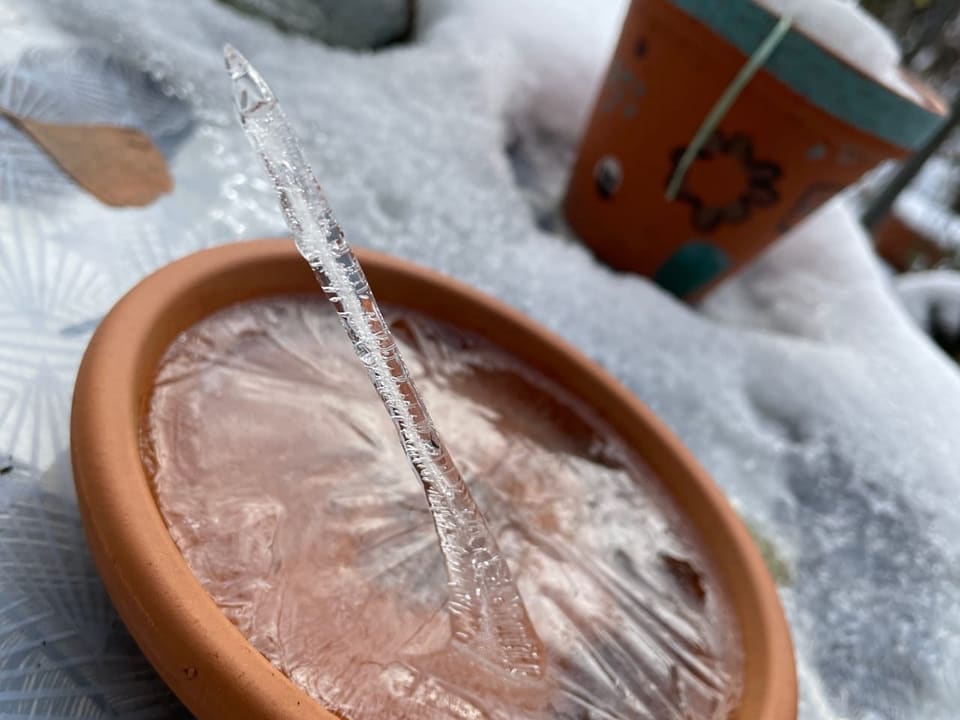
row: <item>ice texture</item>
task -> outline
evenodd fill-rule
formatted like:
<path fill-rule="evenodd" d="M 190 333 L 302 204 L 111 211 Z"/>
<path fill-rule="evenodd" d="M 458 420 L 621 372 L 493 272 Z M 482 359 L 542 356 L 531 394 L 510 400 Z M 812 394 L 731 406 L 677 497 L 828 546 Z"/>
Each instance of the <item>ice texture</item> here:
<path fill-rule="evenodd" d="M 335 309 L 345 331 L 395 427 L 406 456 L 419 479 L 432 514 L 446 568 L 451 597 L 447 603 L 456 638 L 464 653 L 471 653 L 509 673 L 534 679 L 543 672 L 542 648 L 497 542 L 430 416 L 361 267 L 331 209 L 278 102 L 259 73 L 230 45 L 223 50 L 242 127 L 278 191 L 282 212 L 299 250 Z"/>
<path fill-rule="evenodd" d="M 411 477 L 392 427 L 329 306 L 318 297 L 251 301 L 219 312 L 180 336 L 162 360 L 143 436 L 162 511 L 191 568 L 221 607 L 255 646 L 308 692 L 350 720 L 390 718 L 535 719 L 610 718 L 724 720 L 740 688 L 739 636 L 732 613 L 694 534 L 635 455 L 575 399 L 487 342 L 403 310 L 386 310 L 410 366 L 442 425 L 519 583 L 546 650 L 536 682 L 473 653 L 473 638 L 461 638 L 464 599 L 447 593 L 441 556 L 421 492 Z"/>
<path fill-rule="evenodd" d="M 91 45 L 157 78 L 157 100 L 188 108 L 193 120 L 169 158 L 177 189 L 148 209 L 111 211 L 75 190 L 50 196 L 22 181 L 27 164 L 46 162 L 25 143 L 5 158 L 0 178 L 0 247 L 3 251 L 0 452 L 11 453 L 41 478 L 67 448 L 71 380 L 95 320 L 143 275 L 178 256 L 211 245 L 288 232 L 276 210 L 276 197 L 235 121 L 222 71 L 222 44 L 235 43 L 269 77 L 351 240 L 440 269 L 521 309 L 603 364 L 668 423 L 710 472 L 766 544 L 784 585 L 780 589 L 796 644 L 803 720 L 956 720 L 960 699 L 960 503 L 955 502 L 960 474 L 960 372 L 913 323 L 847 206 L 835 202 L 783 240 L 700 309 L 680 305 L 643 278 L 611 272 L 552 225 L 569 161 L 615 41 L 625 3 L 575 0 L 428 0 L 421 3 L 417 31 L 411 43 L 375 53 L 353 53 L 288 35 L 210 0 L 162 3 L 151 0 L 0 0 L 0 63 L 13 75 L 26 47 L 64 54 Z M 88 67 L 74 103 L 78 114 L 92 115 L 106 103 L 141 102 L 105 74 Z M 39 688 L 47 679 L 27 668 L 17 681 Z M 60 95 L 50 91 L 32 107 L 39 117 Z"/>
<path fill-rule="evenodd" d="M 905 78 L 901 71 L 902 54 L 898 43 L 891 33 L 873 16 L 860 6 L 859 0 L 757 0 L 757 2 L 780 15 L 791 16 L 797 28 L 807 34 L 853 66 L 909 98 L 919 100 L 919 94 Z"/>

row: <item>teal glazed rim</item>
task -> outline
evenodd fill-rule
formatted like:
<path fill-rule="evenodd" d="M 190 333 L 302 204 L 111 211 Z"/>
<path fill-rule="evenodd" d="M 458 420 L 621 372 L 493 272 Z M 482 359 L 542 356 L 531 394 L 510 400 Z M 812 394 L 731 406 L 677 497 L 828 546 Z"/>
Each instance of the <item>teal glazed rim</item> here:
<path fill-rule="evenodd" d="M 902 95 L 845 62 L 794 27 L 788 32 L 763 68 L 819 108 L 865 132 L 908 150 L 918 149 L 946 120 L 946 108 L 941 104 L 938 112 L 932 91 L 926 96 L 931 106 L 926 107 Z M 774 28 L 780 18 L 752 0 L 668 0 L 673 4 L 709 27 L 748 56 L 752 55 Z"/>

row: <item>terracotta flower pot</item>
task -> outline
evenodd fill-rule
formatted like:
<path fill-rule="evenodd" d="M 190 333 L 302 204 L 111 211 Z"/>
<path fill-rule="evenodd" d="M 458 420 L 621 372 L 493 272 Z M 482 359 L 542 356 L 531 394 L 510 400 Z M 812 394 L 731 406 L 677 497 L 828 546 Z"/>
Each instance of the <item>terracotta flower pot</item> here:
<path fill-rule="evenodd" d="M 159 359 L 177 335 L 207 315 L 235 302 L 271 295 L 320 291 L 311 273 L 289 240 L 268 240 L 230 245 L 192 255 L 151 275 L 122 299 L 100 325 L 85 355 L 76 384 L 72 418 L 72 458 L 81 511 L 94 559 L 118 611 L 149 660 L 179 697 L 199 718 L 334 718 L 299 689 L 253 647 L 219 609 L 194 576 L 168 532 L 140 459 L 139 428 Z M 790 636 L 774 585 L 750 536 L 721 493 L 689 454 L 644 405 L 591 361 L 514 310 L 444 276 L 383 255 L 363 251 L 359 255 L 371 284 L 383 302 L 414 309 L 484 336 L 592 406 L 647 463 L 700 535 L 741 627 L 745 657 L 743 699 L 734 717 L 743 720 L 796 720 L 797 688 Z"/>
<path fill-rule="evenodd" d="M 856 70 L 796 29 L 789 32 L 764 67 L 750 82 L 693 163 L 674 202 L 666 200 L 666 189 L 677 163 L 716 101 L 775 25 L 778 18 L 751 0 L 633 0 L 626 17 L 621 38 L 582 141 L 565 200 L 565 213 L 572 228 L 600 257 L 615 268 L 645 274 L 679 296 L 693 295 L 747 262 L 788 229 L 883 160 L 904 156 L 937 128 L 947 108 L 929 89 L 910 79 L 923 102 L 912 101 Z"/>

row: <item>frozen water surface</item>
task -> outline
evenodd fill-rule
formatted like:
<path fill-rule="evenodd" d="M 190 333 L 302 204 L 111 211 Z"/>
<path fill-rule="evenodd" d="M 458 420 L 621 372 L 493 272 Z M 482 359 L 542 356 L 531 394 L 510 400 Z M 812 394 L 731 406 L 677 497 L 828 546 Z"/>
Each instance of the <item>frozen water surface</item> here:
<path fill-rule="evenodd" d="M 770 541 L 785 585 L 780 588 L 797 644 L 803 720 L 955 720 L 960 700 L 960 577 L 960 508 L 955 500 L 959 475 L 960 375 L 913 324 L 843 204 L 830 205 L 696 311 L 678 304 L 642 279 L 611 273 L 576 244 L 542 229 L 528 201 L 534 188 L 539 209 L 563 187 L 563 162 L 533 163 L 522 188 L 509 158 L 563 157 L 573 146 L 618 30 L 624 3 L 553 1 L 422 2 L 417 34 L 409 44 L 370 54 L 340 50 L 281 34 L 212 0 L 178 3 L 94 0 L 1 1 L 0 62 L 12 69 L 27 47 L 62 53 L 93 46 L 105 48 L 122 63 L 155 74 L 159 89 L 188 107 L 194 123 L 170 162 L 177 190 L 147 209 L 113 211 L 76 192 L 49 197 L 18 178 L 9 158 L 0 179 L 0 243 L 5 271 L 0 277 L 0 398 L 0 450 L 69 493 L 63 465 L 72 377 L 94 321 L 143 274 L 175 257 L 211 244 L 286 232 L 271 189 L 235 121 L 222 69 L 222 44 L 235 43 L 270 79 L 353 243 L 374 247 L 438 268 L 496 295 L 533 316 L 604 364 L 666 420 L 706 466 L 756 531 Z M 140 102 L 102 72 L 87 86 L 124 102 Z M 9 679 L 25 695 L 39 690 L 31 665 Z"/>
<path fill-rule="evenodd" d="M 487 343 L 404 311 L 387 311 L 403 352 L 470 483 L 451 495 L 473 492 L 487 516 L 486 537 L 455 527 L 470 508 L 447 508 L 437 499 L 440 528 L 453 593 L 448 593 L 430 516 L 387 418 L 329 307 L 318 298 L 252 302 L 227 309 L 184 334 L 163 359 L 144 435 L 160 502 L 174 538 L 203 584 L 255 645 L 306 690 L 352 720 L 390 718 L 680 718 L 723 720 L 739 690 L 740 662 L 736 625 L 696 541 L 649 473 L 616 437 L 564 392 Z M 526 648 L 506 646 L 504 659 L 478 632 L 463 636 L 477 610 L 462 591 L 515 597 L 516 590 L 483 584 L 474 589 L 467 550 L 500 544 L 539 633 L 537 675 L 532 678 Z M 513 614 L 478 618 L 477 631 L 510 630 Z"/>

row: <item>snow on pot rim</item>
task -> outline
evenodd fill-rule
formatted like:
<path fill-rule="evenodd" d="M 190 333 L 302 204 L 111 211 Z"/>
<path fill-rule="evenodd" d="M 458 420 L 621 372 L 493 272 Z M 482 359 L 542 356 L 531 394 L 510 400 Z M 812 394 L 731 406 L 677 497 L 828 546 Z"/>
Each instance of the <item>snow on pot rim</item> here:
<path fill-rule="evenodd" d="M 101 323 L 85 355 L 77 379 L 71 421 L 71 451 L 80 509 L 95 562 L 118 612 L 161 677 L 199 718 L 242 717 L 253 719 L 291 717 L 331 720 L 335 717 L 297 687 L 254 648 L 222 612 L 194 576 L 166 528 L 140 457 L 140 423 L 160 357 L 179 333 L 226 305 L 259 297 L 320 291 L 312 274 L 289 240 L 267 240 L 232 244 L 194 254 L 155 272 L 124 297 Z M 748 532 L 714 482 L 652 412 L 596 364 L 518 312 L 452 279 L 385 255 L 361 251 L 357 253 L 382 301 L 418 310 L 484 336 L 590 404 L 646 462 L 699 533 L 740 624 L 745 654 L 743 693 L 733 720 L 795 720 L 797 710 L 797 682 L 791 638 L 774 584 Z"/>
<path fill-rule="evenodd" d="M 829 39 L 821 34 L 821 39 L 800 24 L 792 27 L 763 68 L 819 108 L 863 131 L 905 150 L 915 150 L 936 130 L 947 114 L 947 105 L 933 90 L 904 70 L 900 70 L 903 80 L 914 92 L 909 94 L 883 79 L 890 69 L 872 75 L 823 42 Z M 754 53 L 778 22 L 779 15 L 765 4 L 783 4 L 783 0 L 669 0 L 675 5 L 708 26 L 748 56 Z"/>
<path fill-rule="evenodd" d="M 891 33 L 872 15 L 860 7 L 859 0 L 756 0 L 759 4 L 780 15 L 790 17 L 795 27 L 832 52 L 863 72 L 913 100 L 923 102 L 917 91 L 906 79 L 902 71 L 902 54 L 898 43 Z"/>

